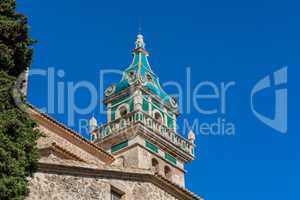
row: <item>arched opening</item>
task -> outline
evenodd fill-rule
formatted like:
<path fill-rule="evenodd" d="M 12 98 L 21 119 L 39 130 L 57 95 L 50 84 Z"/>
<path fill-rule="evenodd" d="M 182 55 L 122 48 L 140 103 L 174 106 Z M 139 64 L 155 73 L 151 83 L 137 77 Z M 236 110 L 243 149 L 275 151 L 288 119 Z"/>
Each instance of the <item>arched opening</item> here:
<path fill-rule="evenodd" d="M 164 173 L 166 178 L 170 180 L 171 180 L 172 176 L 172 172 L 170 167 L 169 166 L 165 166 L 164 169 Z"/>
<path fill-rule="evenodd" d="M 119 108 L 120 117 L 124 117 L 128 112 L 127 108 L 124 106 L 123 106 Z"/>
<path fill-rule="evenodd" d="M 148 72 L 146 75 L 146 78 L 148 82 L 152 82 L 152 78 L 150 74 Z"/>
<path fill-rule="evenodd" d="M 161 123 L 163 123 L 163 119 L 161 114 L 159 112 L 155 112 L 154 116 L 155 120 L 156 120 Z"/>
<path fill-rule="evenodd" d="M 151 160 L 152 164 L 152 166 L 157 174 L 159 171 L 159 164 L 157 160 L 158 159 L 152 158 L 152 162 Z"/>
<path fill-rule="evenodd" d="M 135 75 L 134 71 L 130 71 L 129 74 L 129 80 L 133 80 L 135 77 Z"/>

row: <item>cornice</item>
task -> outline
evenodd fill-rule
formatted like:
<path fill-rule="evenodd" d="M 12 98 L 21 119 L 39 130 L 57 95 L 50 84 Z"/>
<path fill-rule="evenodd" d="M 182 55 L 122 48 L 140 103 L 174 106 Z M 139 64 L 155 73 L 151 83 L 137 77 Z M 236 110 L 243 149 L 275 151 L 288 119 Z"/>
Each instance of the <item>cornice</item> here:
<path fill-rule="evenodd" d="M 28 108 L 27 111 L 31 116 L 31 117 L 39 123 L 43 122 L 45 123 L 49 123 L 55 127 L 58 128 L 63 131 L 63 133 L 69 136 L 73 139 L 81 142 L 86 145 L 90 148 L 99 153 L 98 157 L 105 160 L 107 163 L 111 163 L 115 160 L 113 156 L 108 153 L 98 146 L 82 137 L 80 134 L 71 129 L 67 127 L 63 124 L 54 119 L 45 113 L 43 113 L 36 108 L 32 105 L 28 103 L 27 104 Z"/>
<path fill-rule="evenodd" d="M 146 182 L 152 183 L 161 189 L 167 192 L 173 196 L 181 200 L 203 200 L 203 198 L 199 197 L 195 194 L 184 188 L 172 182 L 158 174 L 154 174 L 149 171 L 147 172 L 138 172 L 126 171 L 126 169 L 122 170 L 122 169 L 118 170 L 112 169 L 100 169 L 90 168 L 84 167 L 70 166 L 56 164 L 42 163 L 38 163 L 38 172 L 65 175 L 83 176 L 84 177 L 99 178 L 118 179 L 135 181 Z"/>

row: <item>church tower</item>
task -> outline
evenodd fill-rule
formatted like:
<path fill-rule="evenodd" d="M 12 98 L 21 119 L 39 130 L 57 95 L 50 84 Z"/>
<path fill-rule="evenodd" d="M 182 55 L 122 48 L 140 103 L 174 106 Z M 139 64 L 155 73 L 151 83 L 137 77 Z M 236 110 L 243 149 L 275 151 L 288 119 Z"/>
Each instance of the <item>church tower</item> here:
<path fill-rule="evenodd" d="M 179 115 L 178 106 L 176 100 L 167 94 L 160 85 L 158 76 L 152 70 L 148 61 L 149 54 L 146 50 L 144 40 L 142 35 L 138 33 L 133 52 L 133 59 L 131 64 L 123 73 L 122 79 L 117 83 L 112 85 L 105 90 L 105 96 L 104 103 L 107 109 L 107 124 L 97 128 L 93 128 L 93 132 L 96 136 L 95 143 L 112 155 L 117 158 L 116 164 L 126 167 L 145 169 L 150 169 L 163 176 L 172 182 L 184 187 L 185 183 L 184 177 L 185 173 L 185 163 L 195 159 L 194 151 L 195 147 L 194 141 L 195 137 L 194 133 L 190 132 L 187 140 L 176 132 L 176 119 Z"/>

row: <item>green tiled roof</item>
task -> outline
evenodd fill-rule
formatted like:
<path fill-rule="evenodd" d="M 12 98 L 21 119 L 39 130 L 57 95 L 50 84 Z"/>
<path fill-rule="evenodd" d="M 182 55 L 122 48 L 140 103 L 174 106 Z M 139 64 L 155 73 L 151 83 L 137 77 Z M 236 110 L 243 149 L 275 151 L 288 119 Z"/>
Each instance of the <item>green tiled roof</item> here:
<path fill-rule="evenodd" d="M 123 76 L 120 82 L 116 84 L 115 85 L 115 89 L 114 94 L 118 93 L 123 90 L 127 88 L 133 83 L 137 81 L 141 81 L 145 89 L 156 95 L 163 101 L 167 104 L 170 104 L 171 97 L 163 90 L 159 82 L 159 78 L 157 76 L 152 70 L 150 65 L 148 61 L 148 53 L 145 49 L 142 35 L 138 35 L 138 38 L 136 43 L 136 47 L 133 51 L 133 60 L 130 66 L 124 71 Z"/>

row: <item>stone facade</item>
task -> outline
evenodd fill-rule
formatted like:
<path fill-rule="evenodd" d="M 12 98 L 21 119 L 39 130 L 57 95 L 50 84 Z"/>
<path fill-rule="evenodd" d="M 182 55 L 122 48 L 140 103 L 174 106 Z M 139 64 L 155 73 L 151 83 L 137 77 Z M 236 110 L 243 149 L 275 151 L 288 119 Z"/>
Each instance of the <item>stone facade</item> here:
<path fill-rule="evenodd" d="M 62 137 L 56 133 L 54 133 L 54 131 L 42 125 L 40 125 L 39 128 L 45 135 L 45 137 L 41 137 L 38 142 L 38 147 L 40 148 L 47 147 L 47 145 L 54 143 L 58 144 L 63 147 L 67 150 L 71 152 L 89 163 L 94 164 L 103 164 L 103 162 L 93 155 L 81 149 L 80 146 L 75 145 L 70 142 L 66 138 Z"/>
<path fill-rule="evenodd" d="M 123 200 L 174 200 L 178 199 L 161 189 L 151 183 L 134 181 L 127 181 L 115 179 L 94 178 L 86 177 L 65 175 L 55 174 L 41 173 L 37 173 L 34 178 L 30 180 L 31 191 L 28 199 L 35 200 L 50 200 L 48 199 L 58 200 L 111 200 L 111 192 L 112 188 L 117 188 L 125 193 L 122 197 Z"/>
<path fill-rule="evenodd" d="M 116 154 L 115 155 L 116 158 L 122 158 L 123 162 L 123 166 L 128 167 L 151 170 L 161 175 L 161 176 L 165 176 L 165 167 L 167 167 L 171 169 L 172 176 L 168 177 L 169 180 L 183 187 L 184 187 L 185 183 L 184 177 L 185 173 L 185 171 L 179 167 L 175 167 L 171 164 L 167 162 L 159 156 L 154 153 L 151 152 L 146 149 L 141 145 L 135 145 L 123 150 Z M 154 160 L 158 161 L 157 162 L 157 166 L 155 167 L 152 166 L 152 161 Z"/>
<path fill-rule="evenodd" d="M 127 156 L 125 157 L 121 155 L 113 157 L 93 144 L 78 137 L 77 133 L 71 131 L 67 128 L 60 125 L 59 123 L 32 107 L 28 111 L 37 122 L 41 130 L 45 136 L 38 141 L 38 146 L 43 152 L 39 162 L 39 167 L 38 171 L 33 177 L 29 178 L 30 193 L 26 200 L 94 200 L 111 200 L 112 192 L 116 191 L 122 196 L 121 200 L 201 200 L 201 199 L 181 186 L 173 183 L 174 182 L 163 177 L 160 173 L 156 173 L 153 169 L 142 167 L 143 163 L 134 163 L 143 159 L 134 157 L 136 156 L 141 157 L 145 156 L 150 157 L 146 151 L 140 151 L 144 148 L 131 148 L 133 157 Z M 150 161 L 144 158 L 145 163 Z M 97 151 L 95 155 L 90 152 Z"/>
<path fill-rule="evenodd" d="M 95 200 L 110 200 L 110 185 L 106 183 L 101 180 L 98 180 L 94 178 L 89 178 L 74 176 L 70 176 L 42 173 L 36 173 L 33 179 L 30 180 L 30 194 L 28 199 L 33 200 L 47 200 L 51 199 L 56 200 L 88 200 L 86 199 Z"/>

